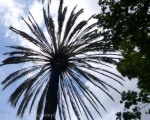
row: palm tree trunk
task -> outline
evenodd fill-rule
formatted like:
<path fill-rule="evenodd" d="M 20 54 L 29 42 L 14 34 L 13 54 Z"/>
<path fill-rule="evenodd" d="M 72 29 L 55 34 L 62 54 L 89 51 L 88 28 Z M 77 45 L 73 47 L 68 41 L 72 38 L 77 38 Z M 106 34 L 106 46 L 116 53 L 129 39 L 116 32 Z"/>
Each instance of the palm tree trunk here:
<path fill-rule="evenodd" d="M 46 102 L 44 110 L 44 115 L 42 120 L 56 120 L 55 117 L 56 112 L 57 108 L 57 94 L 58 90 L 59 78 L 59 70 L 54 69 L 51 75 L 51 77 L 49 83 L 48 83 L 49 85 L 46 97 Z"/>

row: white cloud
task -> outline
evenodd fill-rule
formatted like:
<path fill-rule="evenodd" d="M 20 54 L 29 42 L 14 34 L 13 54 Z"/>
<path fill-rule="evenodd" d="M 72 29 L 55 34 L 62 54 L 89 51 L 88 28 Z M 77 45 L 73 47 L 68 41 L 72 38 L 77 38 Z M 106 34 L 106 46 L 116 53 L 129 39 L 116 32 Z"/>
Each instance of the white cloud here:
<path fill-rule="evenodd" d="M 20 28 L 24 26 L 20 26 L 23 24 L 20 24 L 21 16 L 22 16 L 24 12 L 23 11 L 24 5 L 17 3 L 16 2 L 11 0 L 7 0 L 7 3 L 5 0 L 1 0 L 0 5 L 0 9 L 1 7 L 0 12 L 1 18 L 1 22 L 4 23 L 4 26 L 9 27 L 10 25 L 12 26 L 16 26 L 14 27 Z"/>
<path fill-rule="evenodd" d="M 5 0 L 1 0 L 0 5 L 1 10 L 0 8 L 1 24 L 5 27 L 4 31 L 5 29 L 5 37 L 10 39 L 13 40 L 15 41 L 13 42 L 17 42 L 17 41 L 21 42 L 21 41 L 18 37 L 18 36 L 8 29 L 11 25 L 12 26 L 18 29 L 22 29 L 27 30 L 27 27 L 26 27 L 24 22 L 22 21 L 21 16 L 24 16 L 25 12 L 24 11 L 25 6 L 24 5 L 12 0 L 7 0 L 7 3 Z"/>
<path fill-rule="evenodd" d="M 40 27 L 43 23 L 43 7 L 41 3 L 36 0 L 37 1 L 33 1 L 35 2 L 31 5 L 30 6 L 29 10 L 33 16 L 34 18 L 37 22 Z"/>

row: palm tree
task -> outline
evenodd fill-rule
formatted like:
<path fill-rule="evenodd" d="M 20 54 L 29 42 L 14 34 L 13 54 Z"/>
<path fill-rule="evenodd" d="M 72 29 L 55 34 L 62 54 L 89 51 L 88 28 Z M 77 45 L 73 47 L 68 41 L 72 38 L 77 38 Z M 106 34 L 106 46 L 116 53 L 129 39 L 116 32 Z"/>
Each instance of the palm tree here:
<path fill-rule="evenodd" d="M 28 18 L 29 22 L 22 18 L 32 32 L 34 37 L 31 36 L 26 33 L 11 26 L 10 30 L 21 36 L 26 40 L 36 46 L 38 49 L 31 48 L 19 45 L 15 46 L 7 46 L 14 50 L 10 52 L 4 54 L 9 56 L 4 60 L 0 66 L 6 65 L 15 64 L 31 63 L 29 67 L 23 68 L 8 75 L 2 83 L 4 86 L 3 90 L 20 79 L 24 81 L 16 88 L 16 89 L 11 95 L 9 100 L 12 106 L 15 107 L 22 96 L 21 102 L 19 105 L 17 115 L 21 115 L 19 116 L 22 117 L 27 107 L 30 107 L 29 114 L 39 97 L 36 120 L 40 120 L 42 114 L 44 111 L 43 120 L 55 120 L 55 115 L 58 107 L 59 116 L 61 120 L 66 120 L 67 118 L 71 119 L 71 109 L 76 116 L 78 120 L 81 120 L 81 115 L 84 114 L 86 118 L 94 120 L 94 118 L 89 109 L 86 103 L 87 100 L 101 117 L 98 106 L 99 105 L 106 111 L 105 107 L 103 105 L 94 93 L 87 87 L 86 83 L 87 81 L 94 85 L 105 93 L 113 100 L 114 100 L 112 96 L 107 92 L 109 88 L 113 89 L 119 93 L 121 93 L 111 85 L 107 83 L 107 81 L 102 80 L 96 75 L 102 75 L 117 82 L 122 85 L 121 80 L 124 80 L 119 76 L 110 71 L 99 66 L 111 67 L 111 63 L 112 64 L 116 65 L 119 58 L 118 54 L 114 53 L 115 51 L 111 44 L 101 40 L 101 36 L 100 32 L 97 27 L 97 23 L 88 24 L 92 17 L 86 20 L 83 20 L 78 23 L 75 22 L 82 12 L 83 14 L 83 9 L 78 10 L 80 11 L 75 12 L 76 7 L 73 8 L 68 19 L 66 19 L 67 7 L 63 7 L 63 0 L 60 0 L 58 11 L 57 25 L 51 17 L 49 3 L 46 11 L 43 7 L 43 14 L 46 28 L 50 38 L 46 38 L 42 30 L 38 25 L 31 14 Z"/>

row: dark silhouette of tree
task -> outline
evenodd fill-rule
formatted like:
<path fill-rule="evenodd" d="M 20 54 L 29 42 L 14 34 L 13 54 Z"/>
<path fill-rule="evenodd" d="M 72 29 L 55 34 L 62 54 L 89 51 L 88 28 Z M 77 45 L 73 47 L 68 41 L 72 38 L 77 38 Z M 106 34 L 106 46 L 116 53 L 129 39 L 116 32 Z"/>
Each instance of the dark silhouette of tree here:
<path fill-rule="evenodd" d="M 124 111 L 122 112 L 117 112 L 116 115 L 116 120 L 131 120 L 135 119 L 137 120 L 141 120 L 142 111 L 146 112 L 144 113 L 146 114 L 150 114 L 150 110 L 148 106 L 150 102 L 150 98 L 148 93 L 143 91 L 140 92 L 140 93 L 133 91 L 130 90 L 126 92 L 124 91 L 123 90 L 122 95 L 120 103 L 123 104 L 124 104 Z"/>
<path fill-rule="evenodd" d="M 40 120 L 42 114 L 44 111 L 43 120 L 55 120 L 55 115 L 58 107 L 59 115 L 61 120 L 66 120 L 67 116 L 71 119 L 70 109 L 72 109 L 76 116 L 78 120 L 81 120 L 81 115 L 84 114 L 88 120 L 90 119 L 95 120 L 91 113 L 86 103 L 85 99 L 89 102 L 98 114 L 102 117 L 99 111 L 98 104 L 106 111 L 105 107 L 103 105 L 94 93 L 89 89 L 85 83 L 87 81 L 94 85 L 105 93 L 113 100 L 114 100 L 112 96 L 108 93 L 109 88 L 121 93 L 111 85 L 105 80 L 103 80 L 96 75 L 102 75 L 108 78 L 113 80 L 122 85 L 121 80 L 123 80 L 121 77 L 108 70 L 103 67 L 98 67 L 101 65 L 109 68 L 112 64 L 116 65 L 118 60 L 120 57 L 115 51 L 112 46 L 109 42 L 107 43 L 100 39 L 101 36 L 98 28 L 96 23 L 89 24 L 89 21 L 93 18 L 91 17 L 87 20 L 83 20 L 77 23 L 76 21 L 79 16 L 83 13 L 83 9 L 78 10 L 80 11 L 75 12 L 76 7 L 74 7 L 69 16 L 66 20 L 67 7 L 63 7 L 63 0 L 60 0 L 60 4 L 59 4 L 57 21 L 54 21 L 50 13 L 50 7 L 49 3 L 46 11 L 43 7 L 43 13 L 45 24 L 49 37 L 50 38 L 46 38 L 42 30 L 38 25 L 31 14 L 28 18 L 28 22 L 22 18 L 29 28 L 34 36 L 35 37 L 30 36 L 25 32 L 17 29 L 11 26 L 10 30 L 23 37 L 27 41 L 39 48 L 37 49 L 31 48 L 19 45 L 15 46 L 7 46 L 13 49 L 13 51 L 4 54 L 9 56 L 4 61 L 3 59 L 1 66 L 6 65 L 15 64 L 32 63 L 29 67 L 24 68 L 14 72 L 6 77 L 6 78 L 2 83 L 4 86 L 3 90 L 21 78 L 23 82 L 19 86 L 12 94 L 9 100 L 12 106 L 15 107 L 21 97 L 23 97 L 18 109 L 17 115 L 21 115 L 22 118 L 27 107 L 29 107 L 29 113 L 30 113 L 36 100 L 39 98 L 37 110 L 37 115 L 36 120 Z M 28 74 L 31 77 L 27 77 Z M 29 102 L 31 103 L 29 106 Z"/>
<path fill-rule="evenodd" d="M 124 76 L 130 78 L 128 79 L 137 78 L 138 80 L 138 88 L 139 88 L 150 93 L 150 62 L 150 46 L 150 20 L 149 22 L 150 16 L 150 1 L 148 0 L 140 0 L 142 1 L 136 0 L 133 1 L 129 0 L 109 0 L 103 1 L 105 0 L 99 0 L 99 4 L 101 8 L 101 13 L 97 15 L 98 21 L 99 19 L 99 24 L 103 29 L 103 35 L 105 40 L 107 41 L 111 41 L 114 47 L 115 48 L 121 51 L 123 58 L 117 66 L 117 70 Z"/>
<path fill-rule="evenodd" d="M 117 66 L 117 70 L 123 75 L 121 76 L 127 77 L 132 80 L 134 78 L 138 79 L 137 80 L 137 86 L 140 90 L 140 93 L 135 93 L 139 95 L 141 98 L 141 94 L 145 94 L 149 95 L 150 93 L 150 51 L 150 0 L 99 0 L 99 5 L 101 9 L 101 13 L 97 15 L 97 19 L 99 20 L 99 26 L 104 29 L 103 30 L 101 34 L 103 34 L 103 39 L 106 41 L 111 41 L 114 47 L 115 48 L 119 50 L 122 54 L 123 58 L 119 63 Z M 136 116 L 138 120 L 139 119 L 141 119 L 141 111 L 140 107 L 139 109 L 130 110 L 121 114 L 121 111 L 118 115 L 124 119 L 124 120 L 135 119 Z M 129 97 L 130 98 L 126 100 L 129 102 L 123 102 L 123 103 L 131 103 L 127 105 L 135 105 L 133 104 L 128 101 L 132 100 L 131 95 L 132 97 L 132 94 L 129 90 L 127 93 Z M 146 105 L 145 104 L 149 105 L 149 102 L 144 101 L 140 98 L 137 102 L 137 103 L 142 104 L 142 102 L 144 107 Z M 144 100 L 147 97 L 143 96 L 142 96 Z M 124 110 L 125 108 L 126 110 L 126 105 L 124 104 Z M 136 108 L 138 108 L 138 105 L 136 105 L 135 104 Z M 122 93 L 122 96 L 124 96 L 124 93 Z M 133 97 L 135 101 L 135 99 L 137 97 Z"/>

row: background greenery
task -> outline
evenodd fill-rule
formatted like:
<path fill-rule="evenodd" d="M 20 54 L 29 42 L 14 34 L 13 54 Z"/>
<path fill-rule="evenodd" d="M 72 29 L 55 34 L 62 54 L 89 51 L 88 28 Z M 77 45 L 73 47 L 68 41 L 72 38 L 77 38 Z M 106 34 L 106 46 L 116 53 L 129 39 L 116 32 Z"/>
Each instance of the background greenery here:
<path fill-rule="evenodd" d="M 126 77 L 130 78 L 128 79 L 137 78 L 138 82 L 138 87 L 142 91 L 138 94 L 130 91 L 122 93 L 122 99 L 121 103 L 124 103 L 124 107 L 128 109 L 133 105 L 136 105 L 141 102 L 144 104 L 149 102 L 148 98 L 147 98 L 150 93 L 150 1 L 148 0 L 99 0 L 99 6 L 101 7 L 101 11 L 99 15 L 98 13 L 97 18 L 99 22 L 99 27 L 103 29 L 104 30 L 100 33 L 103 35 L 103 39 L 107 42 L 108 42 L 112 43 L 115 48 L 116 49 L 120 51 L 123 57 L 123 58 L 117 66 L 118 71 L 125 77 Z M 122 117 L 127 120 L 134 118 L 140 119 L 141 114 L 140 111 L 142 109 L 137 109 L 135 110 L 139 112 L 125 112 L 125 116 L 123 113 Z M 124 97 L 125 94 L 128 94 L 128 97 Z M 136 94 L 136 96 L 132 97 L 132 94 Z M 142 99 L 147 99 L 147 101 L 141 100 Z M 134 100 L 134 103 L 129 101 Z M 121 112 L 120 114 L 116 114 L 121 116 Z M 139 101 L 139 97 L 140 95 L 140 99 Z"/>

